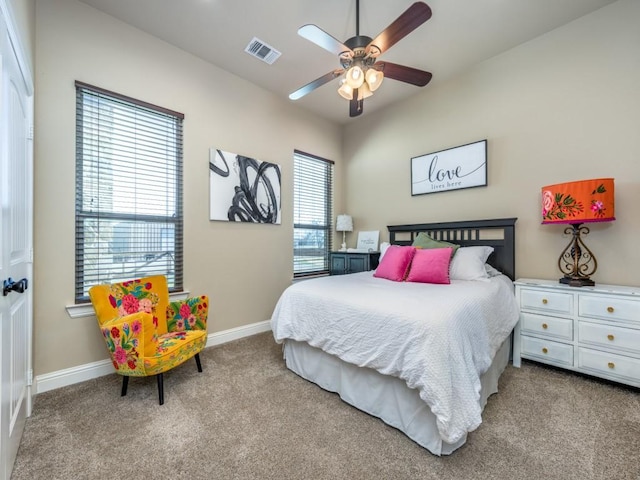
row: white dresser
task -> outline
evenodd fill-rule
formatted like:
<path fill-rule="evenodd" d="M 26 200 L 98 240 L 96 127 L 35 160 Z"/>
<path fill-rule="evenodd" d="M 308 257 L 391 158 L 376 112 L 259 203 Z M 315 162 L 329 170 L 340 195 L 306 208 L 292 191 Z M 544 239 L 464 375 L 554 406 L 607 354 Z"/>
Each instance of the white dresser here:
<path fill-rule="evenodd" d="M 570 287 L 557 281 L 521 278 L 516 281 L 516 298 L 520 311 L 520 319 L 515 329 L 513 359 L 514 366 L 519 367 L 523 358 L 533 360 L 634 386 L 640 388 L 640 288 L 599 284 L 592 287 Z"/>

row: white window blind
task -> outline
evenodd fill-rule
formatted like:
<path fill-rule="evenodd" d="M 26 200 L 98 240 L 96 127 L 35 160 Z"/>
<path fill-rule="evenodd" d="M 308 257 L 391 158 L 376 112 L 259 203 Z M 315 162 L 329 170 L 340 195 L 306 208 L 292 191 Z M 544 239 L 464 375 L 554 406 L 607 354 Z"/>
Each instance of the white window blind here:
<path fill-rule="evenodd" d="M 94 285 L 128 280 L 150 275 L 166 275 L 171 292 L 181 290 L 183 285 L 182 128 L 184 115 L 76 81 L 76 266 L 75 295 L 77 303 L 88 301 L 88 289 Z"/>
<path fill-rule="evenodd" d="M 294 278 L 329 272 L 329 254 L 332 245 L 333 191 L 333 162 L 295 150 L 294 156 Z"/>

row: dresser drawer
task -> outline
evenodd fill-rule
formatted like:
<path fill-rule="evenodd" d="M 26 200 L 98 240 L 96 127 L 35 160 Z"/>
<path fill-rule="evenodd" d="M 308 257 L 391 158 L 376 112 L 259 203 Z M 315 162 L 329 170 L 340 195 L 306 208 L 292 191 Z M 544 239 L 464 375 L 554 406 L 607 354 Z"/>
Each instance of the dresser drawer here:
<path fill-rule="evenodd" d="M 640 359 L 633 358 L 615 354 L 580 347 L 578 353 L 578 362 L 581 369 L 595 372 L 594 374 L 607 378 L 614 377 L 618 377 L 626 381 L 624 382 L 636 385 L 640 385 Z"/>
<path fill-rule="evenodd" d="M 524 333 L 530 333 L 552 337 L 571 341 L 573 338 L 573 319 L 545 316 L 528 313 L 521 313 L 521 328 Z"/>
<path fill-rule="evenodd" d="M 573 295 L 570 293 L 565 293 L 553 292 L 522 288 L 520 294 L 520 305 L 522 309 L 529 310 L 533 310 L 543 312 L 569 315 L 573 315 Z"/>
<path fill-rule="evenodd" d="M 640 330 L 631 329 L 613 325 L 609 325 L 580 321 L 578 329 L 578 338 L 580 343 L 589 344 L 597 346 L 623 350 L 633 354 L 640 355 Z"/>
<path fill-rule="evenodd" d="M 586 317 L 610 320 L 633 322 L 637 322 L 640 327 L 640 297 L 637 301 L 629 299 L 592 295 L 579 295 L 578 302 L 578 308 L 579 316 Z"/>
<path fill-rule="evenodd" d="M 521 338 L 521 349 L 523 356 L 531 356 L 550 363 L 561 364 L 565 366 L 573 366 L 573 346 L 557 342 L 522 335 Z"/>
<path fill-rule="evenodd" d="M 516 296 L 520 312 L 519 321 L 515 329 L 514 348 L 514 366 L 520 366 L 520 357 L 584 373 L 640 388 L 640 287 L 597 284 L 593 287 L 575 288 L 549 280 L 523 278 L 516 280 Z"/>

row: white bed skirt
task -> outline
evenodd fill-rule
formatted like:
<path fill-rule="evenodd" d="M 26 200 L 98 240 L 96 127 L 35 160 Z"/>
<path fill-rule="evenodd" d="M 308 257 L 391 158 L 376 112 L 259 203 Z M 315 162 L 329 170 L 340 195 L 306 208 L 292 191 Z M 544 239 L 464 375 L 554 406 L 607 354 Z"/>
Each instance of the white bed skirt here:
<path fill-rule="evenodd" d="M 439 435 L 436 424 L 436 419 L 425 402 L 420 398 L 417 390 L 408 388 L 405 382 L 399 378 L 383 375 L 373 369 L 354 366 L 305 343 L 287 339 L 284 345 L 284 355 L 287 367 L 295 373 L 329 391 L 338 393 L 344 401 L 365 412 L 381 419 L 387 424 L 400 430 L 417 443 L 436 455 L 449 455 L 466 442 L 466 435 L 454 444 L 443 442 Z M 508 337 L 498 351 L 489 370 L 481 378 L 481 389 L 480 405 L 483 410 L 489 396 L 498 391 L 498 380 L 509 361 L 510 349 L 510 337 Z"/>

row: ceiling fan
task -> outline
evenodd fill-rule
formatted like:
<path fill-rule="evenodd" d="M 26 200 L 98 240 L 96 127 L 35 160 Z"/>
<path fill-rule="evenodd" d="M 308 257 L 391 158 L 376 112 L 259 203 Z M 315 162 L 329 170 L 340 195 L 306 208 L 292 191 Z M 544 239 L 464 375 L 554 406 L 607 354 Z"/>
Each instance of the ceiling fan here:
<path fill-rule="evenodd" d="M 290 100 L 299 99 L 321 86 L 344 74 L 346 74 L 337 93 L 349 100 L 349 115 L 353 117 L 360 115 L 363 109 L 363 100 L 379 87 L 384 77 L 423 87 L 432 79 L 432 73 L 405 66 L 383 61 L 377 61 L 379 56 L 430 18 L 432 14 L 430 7 L 422 2 L 416 2 L 412 5 L 374 39 L 359 34 L 359 0 L 356 0 L 356 35 L 342 43 L 315 25 L 309 24 L 303 26 L 298 30 L 298 34 L 339 57 L 341 68 L 332 71 L 303 86 L 289 95 Z"/>

